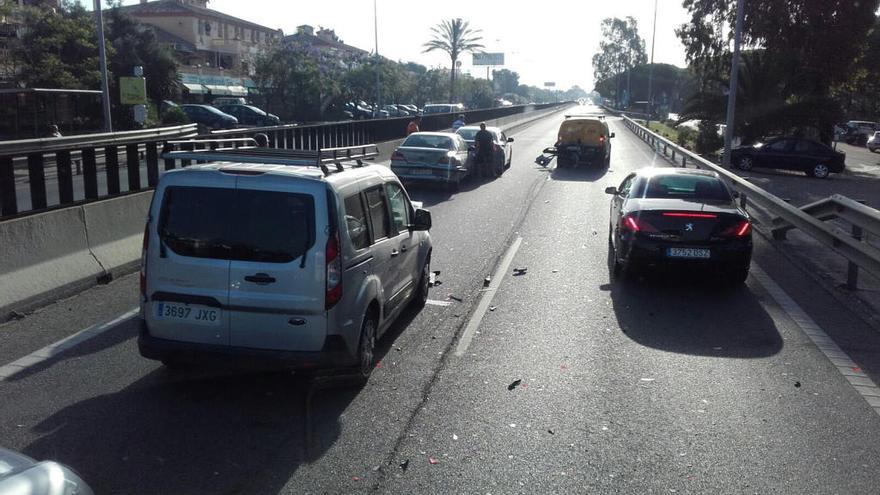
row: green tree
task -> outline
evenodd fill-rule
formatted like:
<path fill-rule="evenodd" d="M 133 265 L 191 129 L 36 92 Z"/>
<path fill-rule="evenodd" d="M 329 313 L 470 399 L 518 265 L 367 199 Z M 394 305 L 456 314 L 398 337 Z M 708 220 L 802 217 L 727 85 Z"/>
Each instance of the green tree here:
<path fill-rule="evenodd" d="M 494 70 L 492 73 L 494 84 L 499 94 L 506 94 L 515 92 L 519 85 L 519 73 L 505 69 L 500 70 Z"/>
<path fill-rule="evenodd" d="M 131 128 L 136 126 L 129 106 L 121 105 L 118 87 L 119 77 L 130 76 L 134 66 L 143 66 L 148 99 L 157 104 L 166 99 L 170 99 L 179 92 L 179 77 L 176 60 L 170 49 L 158 43 L 154 31 L 120 10 L 115 8 L 108 11 L 105 17 L 106 28 L 105 35 L 107 44 L 113 47 L 112 55 L 108 59 L 109 72 L 115 76 L 111 78 L 111 94 L 114 110 L 114 121 L 118 127 Z"/>
<path fill-rule="evenodd" d="M 620 75 L 635 66 L 646 64 L 647 58 L 644 41 L 638 33 L 637 21 L 631 17 L 622 18 L 605 18 L 601 23 L 602 36 L 598 51 L 593 57 L 592 62 L 594 73 L 594 79 L 598 81 L 610 79 L 612 76 L 616 77 L 615 98 L 619 105 L 621 101 L 620 92 Z"/>
<path fill-rule="evenodd" d="M 450 56 L 451 64 L 449 98 L 450 103 L 454 103 L 455 95 L 456 63 L 461 55 L 468 52 L 476 52 L 485 47 L 480 42 L 479 30 L 470 29 L 469 22 L 458 18 L 443 21 L 438 25 L 432 28 L 433 38 L 423 45 L 425 53 L 438 50 L 446 53 Z"/>
<path fill-rule="evenodd" d="M 81 4 L 64 0 L 56 11 L 46 6 L 31 6 L 15 7 L 10 15 L 16 16 L 24 27 L 21 36 L 10 41 L 11 75 L 16 84 L 25 87 L 59 88 L 66 89 L 100 89 L 100 82 L 93 16 Z"/>
<path fill-rule="evenodd" d="M 850 80 L 857 62 L 864 51 L 868 35 L 875 21 L 879 0 L 829 0 L 805 2 L 800 0 L 751 0 L 744 3 L 743 41 L 745 46 L 760 48 L 770 60 L 778 79 L 782 98 L 791 105 L 785 109 L 785 120 L 806 116 L 811 120 L 797 125 L 819 125 L 818 133 L 825 140 L 830 138 L 833 121 L 839 116 L 840 110 L 831 99 L 834 88 Z M 715 0 L 684 0 L 683 5 L 691 16 L 691 20 L 676 31 L 685 46 L 687 57 L 700 72 L 700 79 L 719 78 L 727 69 L 735 12 L 734 3 Z M 803 111 L 811 105 L 813 111 Z"/>
<path fill-rule="evenodd" d="M 255 65 L 255 82 L 269 110 L 276 114 L 284 121 L 312 121 L 320 119 L 323 113 L 323 103 L 327 97 L 325 92 L 333 90 L 336 86 L 329 79 L 333 74 L 322 74 L 316 61 L 302 51 L 276 46 L 258 59 Z"/>

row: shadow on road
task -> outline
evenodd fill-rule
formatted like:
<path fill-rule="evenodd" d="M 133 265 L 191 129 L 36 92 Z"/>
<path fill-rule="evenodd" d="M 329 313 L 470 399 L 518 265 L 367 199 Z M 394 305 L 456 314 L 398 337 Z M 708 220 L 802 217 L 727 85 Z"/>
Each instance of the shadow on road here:
<path fill-rule="evenodd" d="M 57 411 L 34 428 L 42 436 L 23 451 L 36 458 L 51 458 L 75 467 L 97 493 L 167 493 L 206 494 L 229 493 L 278 493 L 302 464 L 320 459 L 338 439 L 342 428 L 340 418 L 361 390 L 349 377 L 322 375 L 296 375 L 289 372 L 239 372 L 217 369 L 193 369 L 173 372 L 164 367 L 156 369 L 123 390 L 86 399 Z M 381 360 L 393 346 L 395 340 L 419 313 L 407 310 L 379 341 L 376 358 Z M 115 337 L 101 347 L 120 341 Z"/>
<path fill-rule="evenodd" d="M 552 169 L 551 176 L 552 180 L 563 181 L 594 182 L 603 178 L 608 173 L 608 168 L 603 166 L 591 166 L 583 165 L 576 168 L 561 168 L 557 166 Z"/>
<path fill-rule="evenodd" d="M 466 193 L 477 189 L 495 180 L 504 180 L 506 173 L 497 179 L 489 178 L 482 178 L 473 176 L 465 178 L 460 184 L 459 192 L 454 192 L 450 191 L 447 185 L 442 183 L 418 182 L 406 182 L 405 187 L 410 197 L 414 201 L 418 201 L 422 202 L 424 207 L 430 207 L 449 200 L 457 194 Z"/>
<path fill-rule="evenodd" d="M 612 283 L 600 287 L 611 292 L 613 308 L 620 328 L 630 339 L 644 346 L 677 353 L 728 358 L 760 358 L 775 355 L 781 351 L 783 342 L 775 324 L 758 299 L 746 285 L 731 287 L 723 285 L 704 269 L 684 272 L 660 272 L 612 276 Z M 609 252 L 608 261 L 610 271 L 612 257 Z"/>

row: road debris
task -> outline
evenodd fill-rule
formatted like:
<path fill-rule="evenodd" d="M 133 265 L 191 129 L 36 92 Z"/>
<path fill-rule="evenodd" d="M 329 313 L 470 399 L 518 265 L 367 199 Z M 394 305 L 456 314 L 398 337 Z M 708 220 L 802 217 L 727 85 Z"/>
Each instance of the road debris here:
<path fill-rule="evenodd" d="M 513 273 L 514 271 L 513 276 L 519 276 L 526 275 L 527 273 L 528 268 L 514 268 Z"/>
<path fill-rule="evenodd" d="M 353 476 L 352 479 L 354 481 L 360 481 L 361 479 L 361 477 L 357 476 Z"/>
<path fill-rule="evenodd" d="M 801 387 L 801 383 L 798 381 L 796 381 L 794 385 L 796 389 Z"/>
<path fill-rule="evenodd" d="M 452 300 L 458 302 L 462 302 L 464 301 L 460 298 L 452 294 L 447 295 L 447 299 Z"/>
<path fill-rule="evenodd" d="M 431 465 L 435 465 L 440 463 L 441 462 L 437 459 L 429 456 L 428 461 Z"/>
<path fill-rule="evenodd" d="M 409 464 L 409 459 L 406 459 L 405 461 L 399 464 L 400 467 L 405 473 L 408 468 Z"/>
<path fill-rule="evenodd" d="M 491 281 L 491 277 L 492 276 L 488 275 L 484 278 L 483 285 L 484 287 L 488 287 L 490 285 Z"/>
<path fill-rule="evenodd" d="M 557 273 L 560 271 L 556 269 L 555 269 L 551 271 L 553 272 L 551 273 Z"/>
<path fill-rule="evenodd" d="M 547 432 L 552 435 L 554 435 L 555 434 L 553 430 L 552 429 L 548 429 Z"/>
<path fill-rule="evenodd" d="M 507 388 L 510 391 L 514 390 L 514 389 L 520 385 L 522 381 L 521 379 L 518 379 L 509 384 Z"/>
<path fill-rule="evenodd" d="M 646 378 L 641 378 L 641 381 L 644 382 L 651 382 L 655 381 L 655 378 L 650 378 L 644 377 Z"/>
<path fill-rule="evenodd" d="M 563 371 L 567 371 L 569 368 L 570 367 L 566 364 L 562 364 L 561 366 L 560 364 L 560 370 Z"/>
<path fill-rule="evenodd" d="M 490 306 L 489 309 L 489 311 L 493 312 L 498 308 L 495 306 Z"/>
<path fill-rule="evenodd" d="M 456 440 L 457 441 L 459 437 L 455 434 L 452 435 L 453 440 Z"/>

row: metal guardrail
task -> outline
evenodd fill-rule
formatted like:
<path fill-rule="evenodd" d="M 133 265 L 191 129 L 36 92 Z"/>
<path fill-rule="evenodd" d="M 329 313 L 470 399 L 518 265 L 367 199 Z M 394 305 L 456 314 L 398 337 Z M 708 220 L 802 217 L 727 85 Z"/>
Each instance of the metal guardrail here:
<path fill-rule="evenodd" d="M 159 155 L 169 141 L 195 137 L 215 140 L 220 139 L 252 138 L 259 133 L 268 136 L 268 148 L 295 150 L 314 150 L 358 146 L 404 138 L 411 117 L 396 118 L 339 122 L 300 126 L 291 124 L 267 127 L 222 130 L 198 137 L 195 125 L 114 133 L 26 140 L 0 143 L 0 220 L 96 200 L 151 188 L 158 183 L 161 160 L 165 171 L 190 164 L 191 160 L 161 159 Z M 464 112 L 467 122 L 478 122 L 562 106 L 569 102 L 547 104 L 514 106 Z M 433 131 L 448 129 L 459 113 L 423 115 L 420 130 Z M 58 202 L 50 207 L 47 198 L 47 184 L 57 179 Z M 26 183 L 30 198 L 30 206 L 17 197 L 16 186 L 21 187 L 21 183 Z M 120 164 L 123 160 L 127 179 L 127 190 L 120 183 Z M 57 171 L 57 177 L 47 178 L 47 171 Z M 146 180 L 140 177 L 146 169 Z M 27 177 L 21 177 L 26 167 Z M 99 172 L 102 184 L 99 190 Z"/>
<path fill-rule="evenodd" d="M 838 194 L 816 204 L 798 208 L 718 165 L 666 139 L 624 116 L 623 121 L 628 128 L 644 141 L 677 164 L 679 156 L 683 167 L 690 165 L 715 171 L 727 180 L 740 195 L 740 203 L 744 206 L 749 202 L 763 208 L 776 218 L 774 223 L 781 234 L 795 227 L 851 262 L 850 271 L 860 267 L 880 279 L 880 249 L 869 244 L 862 238 L 862 232 L 867 231 L 875 235 L 880 235 L 880 212 Z M 833 218 L 848 220 L 854 228 L 852 232 L 847 232 L 822 220 Z M 854 235 L 858 228 L 859 235 Z M 850 288 L 856 288 L 855 283 Z"/>

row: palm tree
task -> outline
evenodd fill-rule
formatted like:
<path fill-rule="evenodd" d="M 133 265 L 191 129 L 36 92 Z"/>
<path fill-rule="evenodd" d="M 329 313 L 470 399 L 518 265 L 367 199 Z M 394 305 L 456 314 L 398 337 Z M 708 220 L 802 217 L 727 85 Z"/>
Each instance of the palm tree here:
<path fill-rule="evenodd" d="M 479 35 L 480 30 L 473 30 L 469 28 L 469 22 L 459 18 L 443 20 L 443 21 L 432 29 L 434 38 L 423 45 L 425 49 L 423 53 L 439 50 L 446 52 L 451 59 L 450 103 L 454 103 L 455 82 L 456 74 L 456 63 L 462 53 L 480 51 L 484 46 L 479 43 L 482 39 Z"/>

